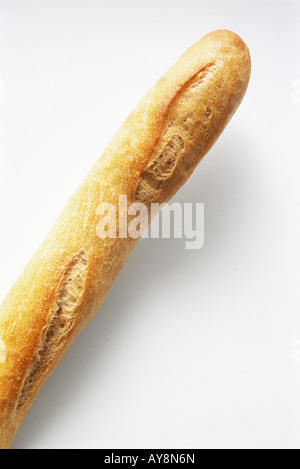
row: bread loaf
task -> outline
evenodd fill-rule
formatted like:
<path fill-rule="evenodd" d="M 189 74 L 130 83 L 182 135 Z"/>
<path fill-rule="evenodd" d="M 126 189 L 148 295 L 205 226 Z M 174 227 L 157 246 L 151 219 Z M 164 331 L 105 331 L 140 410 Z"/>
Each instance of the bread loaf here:
<path fill-rule="evenodd" d="M 248 49 L 240 37 L 230 31 L 220 30 L 208 34 L 185 53 L 145 96 L 128 118 L 70 200 L 45 241 L 34 255 L 0 307 L 0 448 L 8 448 L 40 389 L 65 355 L 74 339 L 97 312 L 138 239 L 120 237 L 101 239 L 97 234 L 96 229 L 99 219 L 97 208 L 101 202 L 108 202 L 118 207 L 119 195 L 127 195 L 128 203 L 139 202 L 146 204 L 167 202 L 184 183 L 224 129 L 243 98 L 248 84 L 251 66 Z"/>

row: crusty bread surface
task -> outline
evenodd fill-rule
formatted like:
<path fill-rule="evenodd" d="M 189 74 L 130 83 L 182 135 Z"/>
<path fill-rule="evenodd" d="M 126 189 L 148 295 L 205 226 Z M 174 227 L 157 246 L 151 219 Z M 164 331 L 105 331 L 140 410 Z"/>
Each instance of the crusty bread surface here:
<path fill-rule="evenodd" d="M 146 204 L 167 202 L 184 183 L 224 129 L 240 103 L 246 91 L 250 75 L 251 63 L 248 49 L 240 37 L 230 31 L 220 30 L 208 34 L 186 52 L 146 95 L 130 115 L 66 206 L 47 238 L 35 254 L 0 306 L 0 449 L 8 448 L 40 389 L 65 355 L 74 339 L 97 312 L 116 277 L 127 259 L 137 240 L 129 237 L 100 239 L 96 232 L 99 216 L 97 208 L 101 202 L 108 202 L 118 207 L 120 195 L 126 195 L 129 203 L 138 202 Z"/>

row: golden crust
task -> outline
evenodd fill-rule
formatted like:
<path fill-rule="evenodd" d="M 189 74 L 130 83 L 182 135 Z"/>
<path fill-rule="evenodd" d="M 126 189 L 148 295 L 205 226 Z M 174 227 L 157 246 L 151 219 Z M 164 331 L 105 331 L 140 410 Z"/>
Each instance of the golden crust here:
<path fill-rule="evenodd" d="M 118 195 L 128 195 L 128 202 L 141 201 L 145 203 L 167 201 L 182 185 L 221 133 L 242 100 L 248 84 L 251 66 L 248 49 L 242 40 L 234 33 L 221 30 L 209 34 L 187 51 L 147 94 L 127 119 L 105 151 L 69 202 L 50 233 L 5 299 L 0 308 L 0 337 L 2 348 L 0 363 L 0 448 L 8 448 L 40 389 L 68 350 L 73 340 L 99 309 L 110 287 L 124 264 L 137 240 L 119 238 L 102 240 L 97 236 L 96 227 L 98 222 L 97 207 L 103 201 L 118 204 Z"/>

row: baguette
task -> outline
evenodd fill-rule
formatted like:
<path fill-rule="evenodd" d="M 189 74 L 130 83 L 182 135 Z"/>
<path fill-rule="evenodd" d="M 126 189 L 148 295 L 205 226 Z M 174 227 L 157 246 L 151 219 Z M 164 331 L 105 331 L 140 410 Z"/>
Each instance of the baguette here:
<path fill-rule="evenodd" d="M 119 195 L 126 195 L 129 203 L 140 202 L 146 204 L 167 202 L 185 182 L 224 129 L 240 103 L 247 89 L 251 66 L 248 48 L 239 36 L 229 31 L 221 30 L 208 34 L 186 52 L 144 97 L 128 118 L 68 203 L 47 238 L 35 254 L 0 306 L 0 448 L 9 448 L 17 431 L 41 388 L 67 352 L 72 342 L 98 310 L 138 239 L 120 237 L 101 239 L 96 232 L 99 216 L 97 208 L 101 202 L 109 202 L 118 207 Z"/>

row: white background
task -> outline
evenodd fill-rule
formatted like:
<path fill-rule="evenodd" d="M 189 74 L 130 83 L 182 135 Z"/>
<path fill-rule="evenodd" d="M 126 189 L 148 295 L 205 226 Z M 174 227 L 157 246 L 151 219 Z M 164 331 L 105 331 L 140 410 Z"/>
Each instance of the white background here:
<path fill-rule="evenodd" d="M 143 95 L 186 49 L 208 32 L 215 29 L 230 29 L 240 34 L 250 48 L 253 63 L 252 78 L 246 97 L 227 129 L 185 186 L 173 199 L 182 202 L 205 202 L 205 247 L 198 251 L 186 251 L 183 240 L 141 240 L 110 292 L 99 314 L 77 340 L 66 358 L 41 392 L 15 440 L 12 448 L 300 448 L 300 267 L 299 244 L 300 237 L 299 130 L 300 98 L 300 1 L 158 0 L 60 0 L 26 1 L 0 0 L 0 180 L 1 250 L 0 295 L 2 299 L 48 231 L 68 199 L 128 114 Z"/>

